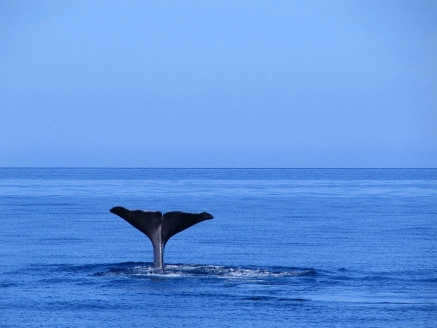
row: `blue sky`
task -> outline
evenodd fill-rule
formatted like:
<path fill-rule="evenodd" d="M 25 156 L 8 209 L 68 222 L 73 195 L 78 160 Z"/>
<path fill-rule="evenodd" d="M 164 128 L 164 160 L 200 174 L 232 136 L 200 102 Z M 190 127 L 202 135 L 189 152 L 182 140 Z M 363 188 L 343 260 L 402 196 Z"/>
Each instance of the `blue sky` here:
<path fill-rule="evenodd" d="M 23 1 L 1 0 L 0 5 L 0 166 L 199 167 L 437 167 L 437 1 L 371 1 L 238 1 Z"/>

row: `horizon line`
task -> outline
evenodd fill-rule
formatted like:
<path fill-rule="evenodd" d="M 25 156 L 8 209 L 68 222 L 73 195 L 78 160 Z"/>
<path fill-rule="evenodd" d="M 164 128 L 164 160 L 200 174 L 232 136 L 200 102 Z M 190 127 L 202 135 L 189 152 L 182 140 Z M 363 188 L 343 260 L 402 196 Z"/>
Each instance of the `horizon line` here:
<path fill-rule="evenodd" d="M 100 166 L 4 166 L 0 166 L 0 169 L 154 169 L 167 170 L 176 169 L 187 170 L 192 169 L 203 170 L 201 169 L 210 170 L 218 169 L 234 170 L 249 169 L 260 170 L 273 169 L 277 170 L 296 169 L 296 170 L 301 169 L 353 169 L 437 169 L 437 167 L 122 167 Z"/>

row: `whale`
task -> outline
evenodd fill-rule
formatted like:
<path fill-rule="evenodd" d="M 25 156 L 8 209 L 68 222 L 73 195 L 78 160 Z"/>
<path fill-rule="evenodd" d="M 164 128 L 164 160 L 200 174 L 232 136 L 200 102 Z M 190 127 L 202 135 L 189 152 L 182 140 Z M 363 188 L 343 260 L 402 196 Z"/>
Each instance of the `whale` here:
<path fill-rule="evenodd" d="M 202 221 L 213 219 L 212 215 L 206 212 L 198 213 L 189 213 L 174 211 L 168 212 L 164 214 L 158 211 L 130 210 L 120 206 L 110 208 L 110 212 L 117 215 L 148 236 L 153 246 L 153 267 L 156 269 L 164 269 L 164 248 L 169 239 L 176 234 Z"/>

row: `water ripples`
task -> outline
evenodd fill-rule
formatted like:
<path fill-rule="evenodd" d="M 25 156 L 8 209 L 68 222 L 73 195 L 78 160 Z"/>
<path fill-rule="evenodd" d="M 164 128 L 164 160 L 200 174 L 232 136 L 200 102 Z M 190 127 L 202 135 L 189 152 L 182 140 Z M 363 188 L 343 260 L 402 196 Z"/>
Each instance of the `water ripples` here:
<path fill-rule="evenodd" d="M 121 264 L 108 266 L 105 270 L 95 273 L 94 276 L 121 276 L 142 277 L 189 278 L 187 277 L 200 278 L 214 278 L 237 279 L 254 279 L 271 278 L 290 277 L 311 276 L 316 274 L 315 269 L 295 268 L 265 269 L 257 268 L 244 268 L 209 265 L 180 264 L 166 265 L 164 270 L 153 268 L 151 264 L 145 263 L 123 263 Z"/>

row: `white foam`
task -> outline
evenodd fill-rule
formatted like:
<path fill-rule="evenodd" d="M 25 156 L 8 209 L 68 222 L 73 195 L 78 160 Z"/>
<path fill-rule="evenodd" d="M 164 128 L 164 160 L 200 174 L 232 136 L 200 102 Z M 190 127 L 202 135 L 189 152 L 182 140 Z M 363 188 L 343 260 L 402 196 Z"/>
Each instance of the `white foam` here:
<path fill-rule="evenodd" d="M 292 277 L 296 277 L 314 274 L 314 270 L 309 269 L 295 270 L 279 270 L 271 271 L 267 269 L 253 268 L 242 268 L 208 265 L 203 265 L 181 264 L 176 265 L 168 264 L 164 270 L 155 269 L 151 266 L 136 265 L 131 267 L 126 267 L 118 269 L 113 269 L 108 272 L 101 272 L 97 275 L 110 276 L 146 276 L 173 278 L 187 277 L 210 278 L 239 279 L 256 279 L 269 278 Z"/>

